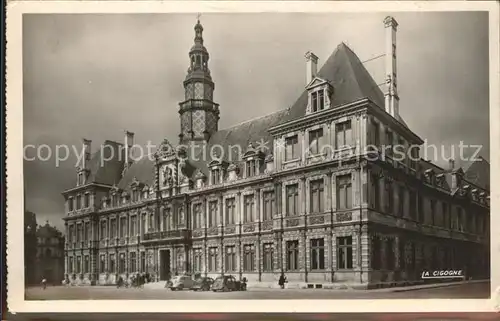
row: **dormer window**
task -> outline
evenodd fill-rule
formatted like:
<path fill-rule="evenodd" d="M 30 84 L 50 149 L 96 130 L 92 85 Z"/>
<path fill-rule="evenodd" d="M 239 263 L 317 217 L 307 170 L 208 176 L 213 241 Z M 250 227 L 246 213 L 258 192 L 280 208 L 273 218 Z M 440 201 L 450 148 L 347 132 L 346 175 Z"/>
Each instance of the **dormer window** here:
<path fill-rule="evenodd" d="M 77 178 L 77 186 L 79 186 L 83 185 L 83 172 L 79 172 L 81 173 L 78 173 Z"/>
<path fill-rule="evenodd" d="M 216 169 L 212 169 L 211 173 L 212 177 L 212 182 L 211 182 L 213 185 L 218 184 L 220 183 L 221 175 L 221 170 L 218 168 L 214 168 Z"/>
<path fill-rule="evenodd" d="M 87 192 L 84 196 L 84 208 L 88 208 L 90 205 L 90 194 L 88 193 Z"/>
<path fill-rule="evenodd" d="M 251 177 L 257 175 L 258 171 L 257 170 L 257 161 L 255 160 L 249 160 L 247 161 L 246 162 L 246 177 Z"/>
<path fill-rule="evenodd" d="M 325 106 L 325 101 L 324 97 L 325 97 L 323 88 L 320 90 L 316 91 L 311 94 L 311 104 L 312 112 L 315 112 L 323 110 Z"/>

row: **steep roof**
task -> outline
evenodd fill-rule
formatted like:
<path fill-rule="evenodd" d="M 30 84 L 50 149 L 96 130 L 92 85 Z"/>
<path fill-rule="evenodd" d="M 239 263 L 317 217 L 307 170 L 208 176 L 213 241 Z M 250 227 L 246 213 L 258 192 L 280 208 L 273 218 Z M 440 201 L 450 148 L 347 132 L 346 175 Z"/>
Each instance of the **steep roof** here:
<path fill-rule="evenodd" d="M 464 171 L 464 178 L 471 183 L 486 190 L 490 191 L 490 165 L 488 161 L 483 158 L 484 157 L 479 156 L 477 160 L 470 164 L 468 168 Z"/>
<path fill-rule="evenodd" d="M 88 179 L 89 182 L 111 185 L 118 183 L 121 179 L 124 163 L 124 151 L 122 143 L 106 140 L 100 150 L 94 153 L 91 157 L 89 164 L 90 173 Z"/>
<path fill-rule="evenodd" d="M 189 155 L 189 162 L 206 174 L 208 170 L 208 164 L 218 157 L 212 157 L 211 151 L 218 155 L 213 156 L 222 156 L 222 159 L 228 162 L 235 162 L 240 160 L 250 143 L 255 147 L 261 147 L 266 154 L 272 153 L 273 145 L 273 137 L 269 134 L 268 129 L 280 123 L 282 119 L 289 117 L 290 109 L 285 109 L 261 117 L 246 121 L 231 127 L 224 129 L 218 131 L 211 136 L 205 150 L 197 149 L 195 155 Z"/>
<path fill-rule="evenodd" d="M 200 170 L 206 175 L 208 174 L 208 165 L 213 159 L 210 151 L 222 151 L 224 160 L 230 162 L 241 159 L 240 152 L 244 154 L 249 144 L 253 143 L 254 147 L 258 147 L 258 142 L 264 143 L 267 148 L 266 153 L 272 153 L 273 139 L 268 132 L 269 128 L 283 123 L 298 119 L 306 115 L 307 101 L 307 92 L 305 88 L 301 95 L 291 107 L 257 118 L 249 120 L 228 128 L 217 131 L 210 138 L 205 149 L 197 148 L 192 154 L 193 149 L 188 149 L 188 162 Z M 334 89 L 332 103 L 334 108 L 363 98 L 368 98 L 381 108 L 384 108 L 384 95 L 378 86 L 357 56 L 345 43 L 340 43 L 319 71 L 317 76 L 330 82 Z M 154 161 L 145 158 L 132 165 L 126 172 L 119 184 L 120 188 L 126 189 L 135 177 L 141 182 L 149 185 L 153 184 L 154 172 Z M 406 126 L 402 118 L 398 116 L 398 121 Z"/>
<path fill-rule="evenodd" d="M 317 76 L 328 81 L 334 87 L 334 93 L 332 99 L 333 108 L 368 97 L 372 101 L 379 107 L 383 109 L 385 104 L 384 95 L 377 84 L 371 76 L 355 53 L 342 41 L 337 47 L 318 72 Z M 307 91 L 305 89 L 296 102 L 292 105 L 289 117 L 283 119 L 281 123 L 287 122 L 305 116 L 308 99 Z M 405 126 L 407 126 L 403 119 L 398 115 L 397 120 Z"/>

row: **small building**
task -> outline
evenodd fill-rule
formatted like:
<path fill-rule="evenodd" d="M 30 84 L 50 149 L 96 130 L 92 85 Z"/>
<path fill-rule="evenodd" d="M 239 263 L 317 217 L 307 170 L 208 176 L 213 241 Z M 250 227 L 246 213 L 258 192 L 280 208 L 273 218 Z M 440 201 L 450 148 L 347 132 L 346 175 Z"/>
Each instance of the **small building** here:
<path fill-rule="evenodd" d="M 33 265 L 35 278 L 39 283 L 44 277 L 49 284 L 60 284 L 64 277 L 64 237 L 61 232 L 55 227 L 50 225 L 47 221 L 44 225 L 39 227 L 36 232 L 36 237 L 37 243 L 35 264 Z"/>

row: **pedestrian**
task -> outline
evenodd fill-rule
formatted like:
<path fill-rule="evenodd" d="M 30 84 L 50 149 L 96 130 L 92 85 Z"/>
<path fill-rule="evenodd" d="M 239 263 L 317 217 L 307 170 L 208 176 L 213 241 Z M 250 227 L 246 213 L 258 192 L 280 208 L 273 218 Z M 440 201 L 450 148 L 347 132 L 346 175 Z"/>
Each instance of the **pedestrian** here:
<path fill-rule="evenodd" d="M 284 286 L 287 281 L 286 282 L 286 277 L 283 272 L 282 272 L 279 279 L 278 283 L 282 290 L 283 288 L 284 290 Z"/>
<path fill-rule="evenodd" d="M 47 283 L 47 282 L 46 278 L 43 278 L 41 284 L 42 282 L 42 286 L 45 291 Z"/>

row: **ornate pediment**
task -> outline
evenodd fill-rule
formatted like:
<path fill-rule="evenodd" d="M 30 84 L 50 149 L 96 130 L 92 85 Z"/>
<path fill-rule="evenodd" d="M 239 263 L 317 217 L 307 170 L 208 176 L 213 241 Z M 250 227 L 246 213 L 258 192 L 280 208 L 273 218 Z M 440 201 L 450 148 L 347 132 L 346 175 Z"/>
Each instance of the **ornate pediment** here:
<path fill-rule="evenodd" d="M 268 162 L 272 162 L 274 161 L 274 157 L 273 154 L 268 154 L 265 158 L 265 162 L 268 163 Z"/>
<path fill-rule="evenodd" d="M 252 143 L 250 143 L 247 148 L 245 153 L 243 156 L 243 158 L 256 157 L 262 158 L 262 152 Z"/>
<path fill-rule="evenodd" d="M 319 77 L 315 77 L 306 87 L 306 90 L 309 90 L 319 86 L 327 84 L 328 86 L 329 84 L 330 83 L 326 80 Z"/>
<path fill-rule="evenodd" d="M 206 179 L 206 175 L 198 169 L 197 169 L 194 175 L 194 179 L 199 180 L 197 179 L 202 179 L 202 180 Z"/>
<path fill-rule="evenodd" d="M 165 158 L 169 157 L 176 156 L 176 151 L 172 144 L 166 139 L 164 139 L 160 145 L 157 151 L 157 155 L 161 158 Z"/>

